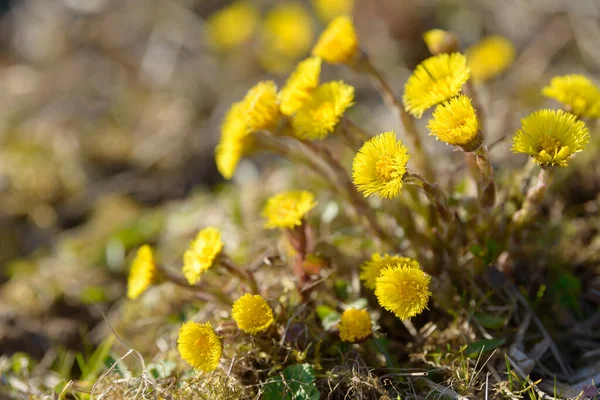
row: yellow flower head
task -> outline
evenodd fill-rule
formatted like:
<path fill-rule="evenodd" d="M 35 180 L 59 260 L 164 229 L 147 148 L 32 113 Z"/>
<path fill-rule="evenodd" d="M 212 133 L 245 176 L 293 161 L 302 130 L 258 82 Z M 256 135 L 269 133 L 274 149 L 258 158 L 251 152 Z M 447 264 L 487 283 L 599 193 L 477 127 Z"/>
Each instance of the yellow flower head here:
<path fill-rule="evenodd" d="M 355 30 L 352 20 L 346 16 L 339 16 L 330 22 L 326 29 L 322 33 L 312 51 L 312 54 L 321 58 L 327 62 L 335 64 L 340 64 L 349 63 L 355 58 L 358 53 L 359 49 L 358 37 Z"/>
<path fill-rule="evenodd" d="M 248 125 L 251 131 L 270 128 L 274 125 L 279 117 L 279 107 L 277 101 L 277 87 L 273 81 L 261 81 L 251 88 L 246 95 L 243 101 L 244 111 L 246 112 Z"/>
<path fill-rule="evenodd" d="M 239 329 L 247 333 L 254 335 L 267 329 L 274 321 L 273 313 L 272 309 L 263 297 L 259 295 L 253 295 L 246 293 L 234 302 L 231 314 Z"/>
<path fill-rule="evenodd" d="M 371 260 L 367 261 L 361 265 L 360 279 L 364 281 L 364 286 L 369 289 L 374 290 L 376 285 L 376 279 L 380 276 L 382 269 L 391 264 L 396 264 L 401 263 L 416 267 L 420 266 L 418 261 L 408 257 L 394 256 L 386 254 L 382 255 L 378 253 L 375 253 L 371 255 Z"/>
<path fill-rule="evenodd" d="M 354 104 L 354 88 L 341 81 L 335 81 L 320 85 L 314 92 L 312 97 L 297 111 L 292 120 L 292 125 L 297 136 L 302 139 L 309 140 L 316 140 L 323 139 L 333 131 L 347 109 Z"/>
<path fill-rule="evenodd" d="M 398 195 L 403 185 L 403 177 L 406 172 L 406 165 L 410 157 L 405 146 L 396 137 L 395 132 L 384 132 L 372 138 L 364 144 L 356 155 L 353 161 L 353 181 L 359 191 L 363 193 L 365 197 L 375 195 L 384 198 L 392 198 Z"/>
<path fill-rule="evenodd" d="M 321 59 L 317 57 L 311 57 L 299 63 L 295 70 L 288 79 L 279 94 L 280 109 L 283 115 L 291 116 L 305 104 L 311 97 L 313 92 L 317 87 L 319 83 L 319 79 L 321 68 Z"/>
<path fill-rule="evenodd" d="M 484 38 L 472 46 L 467 49 L 466 53 L 467 59 L 467 63 L 470 69 L 473 79 L 477 81 L 485 81 L 495 77 L 505 71 L 513 63 L 515 56 L 515 50 L 513 44 L 505 37 L 498 35 L 493 35 Z"/>
<path fill-rule="evenodd" d="M 461 94 L 437 106 L 433 114 L 433 118 L 429 121 L 427 126 L 430 131 L 430 135 L 434 135 L 438 140 L 454 146 L 459 146 L 466 151 L 474 151 L 482 144 L 482 136 L 479 129 L 479 123 L 474 109 L 469 98 Z"/>
<path fill-rule="evenodd" d="M 361 342 L 367 339 L 372 333 L 372 322 L 369 313 L 365 309 L 360 310 L 352 308 L 348 308 L 342 313 L 340 322 L 338 326 L 341 340 L 343 341 L 352 343 Z"/>
<path fill-rule="evenodd" d="M 454 33 L 439 29 L 432 29 L 424 33 L 423 38 L 431 54 L 435 55 L 443 53 L 449 53 L 457 51 L 459 47 L 458 39 Z"/>
<path fill-rule="evenodd" d="M 343 15 L 351 15 L 354 7 L 354 0 L 311 0 L 312 4 L 318 17 L 324 22 L 327 23 L 336 17 Z"/>
<path fill-rule="evenodd" d="M 157 275 L 157 271 L 151 247 L 148 245 L 143 245 L 138 250 L 131 266 L 128 279 L 128 289 L 127 296 L 129 299 L 134 300 L 140 296 L 154 281 Z"/>
<path fill-rule="evenodd" d="M 568 165 L 568 160 L 571 155 L 581 151 L 587 144 L 589 140 L 589 133 L 584 123 L 572 114 L 559 110 L 538 110 L 521 120 L 522 128 L 517 131 L 513 139 L 512 151 L 516 153 L 525 153 L 531 155 L 535 162 L 543 166 L 549 166 L 558 165 L 564 167 Z"/>
<path fill-rule="evenodd" d="M 263 27 L 262 37 L 264 44 L 269 50 L 286 57 L 296 59 L 306 55 L 310 47 L 313 40 L 313 23 L 310 13 L 300 4 L 296 2 L 283 2 L 273 7 L 266 16 Z"/>
<path fill-rule="evenodd" d="M 225 117 L 221 127 L 221 137 L 215 149 L 215 159 L 217 168 L 224 178 L 231 179 L 235 172 L 238 163 L 243 154 L 250 131 L 246 119 L 246 114 L 244 110 L 243 102 L 239 102 L 232 105 Z"/>
<path fill-rule="evenodd" d="M 406 319 L 420 314 L 427 306 L 430 295 L 429 286 L 431 277 L 423 272 L 419 267 L 405 263 L 398 263 L 387 267 L 382 270 L 381 274 L 376 280 L 375 294 L 380 305 L 385 309 L 393 313 L 400 319 Z"/>
<path fill-rule="evenodd" d="M 218 366 L 222 352 L 222 343 L 209 322 L 202 324 L 190 321 L 182 325 L 179 331 L 178 344 L 178 349 L 182 359 L 194 368 L 206 372 L 214 371 Z"/>
<path fill-rule="evenodd" d="M 238 46 L 250 39 L 256 30 L 259 19 L 259 15 L 258 11 L 251 1 L 236 1 L 230 5 L 216 12 L 209 17 L 206 23 L 206 31 L 209 42 L 214 48 L 226 51 Z"/>
<path fill-rule="evenodd" d="M 420 118 L 425 111 L 431 107 L 444 101 L 458 94 L 470 75 L 469 69 L 466 64 L 466 59 L 464 55 L 460 53 L 444 53 L 428 58 L 418 65 L 414 72 L 409 78 L 405 85 L 405 89 L 403 100 L 406 111 L 415 116 Z"/>
<path fill-rule="evenodd" d="M 218 228 L 212 227 L 208 227 L 201 230 L 196 237 L 191 243 L 189 247 L 184 254 L 183 261 L 184 264 L 182 270 L 183 274 L 191 285 L 198 283 L 202 274 L 212 266 L 217 255 L 221 252 L 223 245 L 221 238 L 221 234 Z"/>
<path fill-rule="evenodd" d="M 307 191 L 289 191 L 277 194 L 269 198 L 263 210 L 262 215 L 267 221 L 264 226 L 269 229 L 280 228 L 286 228 L 290 229 L 302 225 L 302 221 L 309 211 L 313 209 L 317 204 L 312 193 Z"/>
<path fill-rule="evenodd" d="M 595 118 L 600 117 L 600 89 L 593 82 L 583 75 L 573 74 L 572 75 L 558 76 L 551 79 L 550 85 L 543 88 L 542 94 L 547 97 L 552 98 L 564 104 L 568 111 L 576 115 Z"/>

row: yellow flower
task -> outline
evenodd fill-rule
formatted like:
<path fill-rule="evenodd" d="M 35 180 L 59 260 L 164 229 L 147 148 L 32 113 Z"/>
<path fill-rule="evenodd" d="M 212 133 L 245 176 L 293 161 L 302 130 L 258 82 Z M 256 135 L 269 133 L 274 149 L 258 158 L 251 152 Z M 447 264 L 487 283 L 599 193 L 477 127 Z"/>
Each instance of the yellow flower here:
<path fill-rule="evenodd" d="M 551 79 L 550 85 L 543 88 L 542 93 L 543 95 L 554 99 L 564 104 L 569 112 L 581 116 L 596 118 L 600 117 L 600 89 L 593 82 L 583 75 L 573 74 L 572 75 L 558 76 Z"/>
<path fill-rule="evenodd" d="M 512 151 L 516 153 L 525 153 L 531 155 L 535 162 L 543 166 L 549 166 L 558 165 L 564 167 L 568 165 L 568 160 L 571 155 L 581 151 L 587 144 L 589 140 L 589 133 L 584 123 L 572 114 L 559 110 L 538 110 L 521 120 L 522 128 L 517 131 L 513 139 Z"/>
<path fill-rule="evenodd" d="M 128 279 L 128 288 L 127 297 L 132 300 L 134 300 L 140 296 L 154 281 L 157 275 L 157 271 L 151 247 L 148 245 L 143 245 L 138 250 L 131 266 Z"/>
<path fill-rule="evenodd" d="M 264 226 L 269 229 L 278 228 L 293 228 L 302 224 L 302 221 L 309 211 L 313 209 L 316 205 L 313 194 L 307 191 L 290 191 L 277 194 L 269 198 L 263 210 L 262 215 L 267 221 Z"/>
<path fill-rule="evenodd" d="M 250 39 L 256 30 L 259 19 L 259 15 L 255 6 L 249 1 L 236 1 L 230 5 L 216 12 L 209 17 L 206 23 L 207 34 L 209 42 L 214 48 L 224 50 L 229 50 L 240 45 Z"/>
<path fill-rule="evenodd" d="M 324 139 L 328 134 L 332 133 L 346 110 L 354 104 L 354 88 L 340 81 L 335 81 L 320 85 L 314 92 L 312 97 L 297 111 L 292 120 L 292 125 L 297 136 L 302 139 L 309 140 L 315 140 Z"/>
<path fill-rule="evenodd" d="M 215 159 L 217 168 L 224 178 L 231 179 L 235 172 L 238 163 L 243 154 L 250 130 L 246 121 L 246 114 L 244 111 L 243 103 L 239 102 L 233 104 L 225 117 L 221 127 L 221 137 L 215 149 Z"/>
<path fill-rule="evenodd" d="M 268 50 L 291 59 L 295 60 L 306 55 L 310 47 L 313 40 L 313 24 L 311 16 L 305 8 L 300 4 L 296 2 L 282 2 L 272 8 L 266 16 L 263 27 L 262 36 L 263 44 Z"/>
<path fill-rule="evenodd" d="M 424 33 L 423 38 L 431 54 L 435 55 L 443 53 L 449 53 L 457 51 L 459 47 L 458 39 L 454 33 L 439 29 L 432 29 Z"/>
<path fill-rule="evenodd" d="M 349 63 L 355 58 L 359 51 L 358 37 L 355 30 L 352 20 L 346 16 L 340 16 L 333 19 L 322 33 L 312 51 L 312 54 L 321 58 L 327 62 L 335 64 L 340 64 Z"/>
<path fill-rule="evenodd" d="M 182 325 L 179 331 L 178 344 L 178 349 L 182 359 L 194 368 L 206 372 L 214 371 L 218 366 L 222 352 L 222 343 L 209 322 L 202 324 L 190 321 Z"/>
<path fill-rule="evenodd" d="M 201 230 L 196 237 L 191 243 L 189 247 L 184 254 L 183 260 L 184 264 L 182 270 L 183 274 L 191 285 L 198 283 L 202 274 L 212 266 L 217 255 L 221 252 L 223 245 L 221 238 L 221 234 L 217 227 L 208 227 Z"/>
<path fill-rule="evenodd" d="M 382 255 L 378 253 L 375 253 L 371 255 L 371 260 L 367 261 L 361 265 L 360 279 L 364 281 L 364 286 L 369 289 L 374 290 L 376 285 L 376 280 L 380 275 L 382 269 L 391 264 L 396 264 L 401 263 L 416 267 L 419 267 L 419 262 L 409 257 L 393 256 L 386 254 Z"/>
<path fill-rule="evenodd" d="M 343 341 L 352 343 L 361 342 L 367 339 L 372 333 L 372 322 L 369 314 L 366 309 L 360 310 L 352 308 L 348 308 L 342 313 L 340 322 L 338 326 L 341 340 Z"/>
<path fill-rule="evenodd" d="M 465 151 L 475 151 L 481 144 L 483 139 L 479 129 L 479 123 L 474 109 L 469 98 L 462 94 L 437 106 L 433 114 L 433 118 L 429 121 L 427 126 L 430 131 L 430 135 L 434 135 L 439 140 L 448 144 L 461 147 Z"/>
<path fill-rule="evenodd" d="M 459 93 L 463 85 L 469 78 L 469 69 L 466 64 L 466 59 L 464 55 L 460 53 L 454 53 L 450 54 L 444 53 L 428 58 L 418 65 L 414 72 L 409 78 L 405 85 L 405 89 L 403 100 L 406 111 L 415 116 L 420 118 L 427 109 L 452 97 Z"/>
<path fill-rule="evenodd" d="M 279 117 L 279 107 L 277 101 L 277 87 L 273 81 L 261 81 L 251 88 L 246 95 L 243 101 L 243 106 L 247 116 L 247 121 L 249 128 L 253 131 L 263 129 L 267 129 L 273 126 Z"/>
<path fill-rule="evenodd" d="M 354 183 L 360 192 L 366 197 L 373 195 L 385 198 L 392 198 L 398 195 L 403 185 L 403 177 L 406 172 L 406 165 L 410 157 L 405 146 L 399 140 L 398 142 L 394 132 L 384 132 L 372 138 L 364 144 L 356 155 L 353 161 L 353 179 Z"/>
<path fill-rule="evenodd" d="M 498 35 L 493 35 L 484 38 L 472 46 L 468 48 L 466 52 L 467 60 L 467 64 L 470 69 L 473 79 L 477 81 L 485 81 L 495 77 L 505 71 L 513 63 L 515 56 L 515 50 L 513 45 L 509 40 L 502 36 Z"/>
<path fill-rule="evenodd" d="M 420 314 L 427 306 L 430 295 L 429 286 L 431 277 L 423 272 L 420 268 L 408 263 L 398 263 L 383 269 L 380 276 L 376 280 L 375 294 L 380 305 L 385 309 L 393 313 L 400 319 L 406 319 Z"/>
<path fill-rule="evenodd" d="M 283 115 L 291 116 L 307 102 L 311 97 L 313 92 L 317 87 L 319 83 L 319 79 L 321 68 L 321 59 L 317 57 L 310 57 L 299 63 L 295 70 L 288 79 L 279 94 L 280 109 Z"/>
<path fill-rule="evenodd" d="M 254 335 L 267 329 L 274 321 L 273 313 L 272 309 L 263 297 L 259 295 L 253 295 L 246 293 L 234 302 L 231 314 L 239 329 L 247 333 Z"/>
<path fill-rule="evenodd" d="M 354 0 L 311 0 L 312 4 L 318 17 L 326 23 L 337 17 L 341 15 L 351 15 L 354 7 Z"/>

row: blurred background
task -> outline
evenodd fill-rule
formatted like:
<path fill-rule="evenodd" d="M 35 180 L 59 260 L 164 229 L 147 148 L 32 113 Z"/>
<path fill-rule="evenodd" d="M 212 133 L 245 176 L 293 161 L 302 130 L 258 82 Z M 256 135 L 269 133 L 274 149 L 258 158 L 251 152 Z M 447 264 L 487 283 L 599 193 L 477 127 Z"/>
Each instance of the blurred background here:
<path fill-rule="evenodd" d="M 31 358 L 41 359 L 55 346 L 78 349 L 103 337 L 92 333 L 102 320 L 101 310 L 109 313 L 124 294 L 129 250 L 160 235 L 176 238 L 179 227 L 206 223 L 207 194 L 226 190 L 214 164 L 213 153 L 224 111 L 258 80 L 271 79 L 281 85 L 296 62 L 309 55 L 313 42 L 329 20 L 340 14 L 353 14 L 363 47 L 400 96 L 411 69 L 429 55 L 421 36 L 427 29 L 440 28 L 457 32 L 464 49 L 490 33 L 504 35 L 516 46 L 517 56 L 513 67 L 500 78 L 479 88 L 486 115 L 486 141 L 490 144 L 512 137 L 520 118 L 536 107 L 557 105 L 541 97 L 540 90 L 554 74 L 582 73 L 595 80 L 600 70 L 600 0 L 518 0 L 332 0 L 292 1 L 244 0 L 15 0 L 0 3 L 0 354 L 28 353 Z M 401 132 L 396 116 L 385 107 L 371 82 L 340 66 L 324 66 L 322 81 L 340 78 L 357 87 L 357 102 L 351 117 L 372 134 L 391 129 Z M 241 185 L 259 184 L 258 172 L 268 159 L 244 160 L 234 180 Z M 580 179 L 576 189 L 582 203 L 598 194 L 598 179 Z M 497 168 L 510 167 L 509 140 L 491 150 Z M 433 153 L 449 150 L 433 140 L 425 140 Z M 437 166 L 452 172 L 453 164 Z"/>

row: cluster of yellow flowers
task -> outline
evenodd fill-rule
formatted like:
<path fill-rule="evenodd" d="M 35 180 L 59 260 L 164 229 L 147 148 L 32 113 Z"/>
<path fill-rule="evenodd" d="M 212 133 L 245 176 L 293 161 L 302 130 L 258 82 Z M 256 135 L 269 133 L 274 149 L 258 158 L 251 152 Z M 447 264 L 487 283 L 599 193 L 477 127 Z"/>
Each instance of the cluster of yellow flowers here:
<path fill-rule="evenodd" d="M 280 140 L 284 136 L 310 149 L 319 147 L 307 141 L 323 139 L 334 132 L 348 109 L 354 102 L 354 88 L 340 80 L 320 84 L 321 61 L 355 67 L 369 61 L 359 46 L 358 37 L 350 17 L 334 17 L 314 46 L 312 56 L 299 63 L 280 91 L 272 80 L 260 82 L 250 89 L 241 101 L 233 104 L 224 119 L 215 156 L 219 171 L 227 180 L 233 176 L 240 158 L 250 147 L 259 130 Z M 411 122 L 435 106 L 427 125 L 430 134 L 438 140 L 482 157 L 487 157 L 478 110 L 474 106 L 474 101 L 461 91 L 473 80 L 481 82 L 494 78 L 506 70 L 515 58 L 515 50 L 507 39 L 496 36 L 486 38 L 461 54 L 456 36 L 441 30 L 427 32 L 425 39 L 433 55 L 418 65 L 405 84 L 402 102 L 395 102 L 401 109 L 403 120 Z M 544 169 L 556 166 L 567 166 L 572 155 L 584 149 L 589 140 L 589 132 L 580 117 L 600 117 L 600 89 L 580 74 L 553 78 L 543 94 L 564 104 L 567 110 L 538 110 L 521 120 L 522 126 L 513 137 L 513 152 L 527 154 Z M 431 297 L 430 286 L 432 277 L 424 272 L 418 260 L 398 255 L 374 253 L 361 265 L 360 276 L 365 288 L 372 290 L 380 306 L 402 319 L 412 318 L 425 310 Z M 412 182 L 408 177 L 421 180 L 422 188 L 433 186 L 408 170 L 409 150 L 390 130 L 362 141 L 352 163 L 352 177 L 347 179 L 352 201 L 367 201 L 356 193 L 390 199 L 399 195 L 404 185 Z M 314 193 L 296 190 L 275 194 L 267 200 L 262 212 L 266 229 L 280 229 L 291 237 L 305 235 L 310 224 L 307 214 L 317 206 Z M 204 371 L 212 371 L 218 366 L 223 348 L 220 338 L 209 323 L 186 322 L 180 329 L 178 345 L 182 358 L 195 368 Z M 204 273 L 217 263 L 237 272 L 227 261 L 219 228 L 207 227 L 199 232 L 184 254 L 182 272 L 189 285 L 197 285 Z M 252 335 L 267 331 L 276 319 L 273 309 L 254 286 L 253 293 L 246 293 L 233 303 L 231 316 L 240 330 Z M 138 251 L 130 270 L 128 296 L 134 300 L 158 279 L 160 273 L 151 248 L 145 244 Z M 372 335 L 373 323 L 368 310 L 348 308 L 341 315 L 338 327 L 340 340 L 351 343 L 361 343 Z M 298 249 L 297 268 L 302 269 L 306 249 Z M 305 271 L 296 276 L 300 280 Z"/>
<path fill-rule="evenodd" d="M 223 350 L 223 345 L 220 338 L 214 330 L 209 322 L 202 324 L 191 321 L 188 321 L 181 326 L 178 339 L 178 349 L 182 358 L 194 368 L 204 372 L 209 372 L 217 369 Z M 267 330 L 274 321 L 273 310 L 262 296 L 258 295 L 245 294 L 234 302 L 231 313 L 232 318 L 236 323 L 239 329 L 249 334 L 254 335 Z"/>
<path fill-rule="evenodd" d="M 205 31 L 208 44 L 213 50 L 226 53 L 239 48 L 255 38 L 258 46 L 258 60 L 262 67 L 268 71 L 279 73 L 289 71 L 295 62 L 306 55 L 313 41 L 315 24 L 310 13 L 302 3 L 297 1 L 283 1 L 275 3 L 261 19 L 259 8 L 253 2 L 246 0 L 238 0 L 210 15 L 206 22 L 206 27 Z M 340 15 L 349 15 L 354 7 L 354 0 L 312 0 L 313 9 L 323 22 L 328 22 Z"/>
<path fill-rule="evenodd" d="M 178 348 L 182 358 L 196 369 L 207 372 L 217 368 L 222 352 L 222 341 L 208 322 L 201 324 L 189 321 L 180 328 L 178 343 Z M 197 284 L 203 274 L 217 263 L 223 247 L 220 230 L 215 227 L 207 227 L 200 231 L 184 253 L 182 272 L 191 286 Z M 304 191 L 278 193 L 267 201 L 263 213 L 266 219 L 265 227 L 289 229 L 302 224 L 308 212 L 316 206 L 313 193 Z M 233 303 L 231 316 L 240 330 L 252 335 L 266 331 L 275 321 L 272 308 L 263 297 L 257 294 L 246 293 Z M 135 300 L 151 285 L 155 282 L 158 271 L 150 245 L 143 245 L 138 251 L 132 263 L 128 281 L 128 297 Z"/>
<path fill-rule="evenodd" d="M 341 62 L 349 57 L 353 57 L 358 49 L 358 44 L 352 23 L 347 17 L 337 17 L 327 28 L 313 49 L 313 56 L 299 63 L 279 92 L 274 82 L 270 81 L 260 82 L 250 89 L 242 101 L 233 105 L 226 115 L 221 128 L 221 137 L 215 151 L 215 156 L 218 169 L 225 178 L 231 179 L 236 169 L 239 160 L 249 146 L 252 131 L 273 129 L 283 115 L 286 123 L 290 123 L 296 137 L 305 140 L 318 140 L 323 139 L 333 132 L 348 108 L 354 104 L 354 88 L 340 80 L 319 84 L 322 59 L 331 62 Z M 351 32 L 353 39 L 348 42 L 338 43 L 339 36 L 338 30 Z M 332 48 L 336 51 L 336 56 L 332 57 Z"/>

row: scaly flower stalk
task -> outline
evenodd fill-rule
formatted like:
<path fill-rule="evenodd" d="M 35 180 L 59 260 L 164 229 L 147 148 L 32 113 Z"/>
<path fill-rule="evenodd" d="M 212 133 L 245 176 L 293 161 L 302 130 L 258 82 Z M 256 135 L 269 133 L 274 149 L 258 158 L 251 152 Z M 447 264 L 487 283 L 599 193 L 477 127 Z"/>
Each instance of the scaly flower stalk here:
<path fill-rule="evenodd" d="M 359 150 L 363 143 L 369 140 L 371 137 L 358 126 L 348 118 L 344 118 L 341 122 L 340 126 L 340 130 L 341 134 L 346 141 L 350 148 L 355 152 Z"/>
<path fill-rule="evenodd" d="M 412 172 L 407 172 L 404 179 L 405 184 L 411 184 L 420 188 L 426 195 L 431 203 L 439 214 L 445 221 L 450 222 L 454 221 L 454 215 L 448 205 L 446 197 L 442 190 L 438 186 L 437 184 L 429 182 L 419 175 Z"/>
<path fill-rule="evenodd" d="M 553 175 L 554 168 L 552 167 L 544 168 L 542 167 L 538 175 L 538 180 L 534 186 L 530 187 L 520 209 L 514 214 L 512 219 L 513 225 L 517 229 L 521 228 L 529 222 L 535 215 L 537 207 L 541 202 L 550 183 Z"/>
<path fill-rule="evenodd" d="M 168 281 L 184 289 L 192 290 L 196 298 L 202 301 L 209 302 L 211 303 L 217 301 L 226 306 L 230 306 L 232 304 L 232 300 L 227 295 L 221 288 L 212 288 L 205 284 L 207 283 L 203 281 L 191 286 L 185 277 L 176 273 L 170 268 L 161 265 L 157 265 L 157 269 L 162 280 Z"/>
<path fill-rule="evenodd" d="M 310 279 L 308 273 L 304 267 L 304 263 L 308 254 L 314 250 L 314 240 L 312 232 L 309 225 L 303 223 L 302 225 L 294 228 L 285 230 L 289 242 L 296 252 L 296 255 L 293 266 L 293 271 L 297 281 L 298 290 L 303 299 L 307 296 L 303 291 L 305 285 Z"/>
<path fill-rule="evenodd" d="M 225 269 L 232 274 L 240 278 L 247 283 L 251 290 L 254 295 L 260 293 L 257 282 L 252 271 L 242 268 L 233 262 L 227 255 L 222 253 L 219 258 L 219 264 Z"/>
<path fill-rule="evenodd" d="M 480 179 L 476 181 L 478 186 L 478 190 L 480 203 L 483 208 L 490 208 L 494 206 L 496 198 L 496 189 L 493 169 L 490 162 L 487 146 L 483 145 L 473 152 L 476 158 L 476 164 L 480 173 Z"/>
<path fill-rule="evenodd" d="M 361 221 L 365 221 L 365 226 L 379 239 L 383 242 L 389 244 L 392 248 L 396 247 L 393 240 L 389 235 L 379 224 L 376 217 L 371 208 L 362 196 L 356 190 L 352 181 L 344 167 L 337 161 L 327 149 L 310 142 L 301 142 L 312 152 L 320 155 L 331 168 L 337 178 L 338 181 L 344 189 L 349 198 L 351 204 L 355 210 L 357 216 Z"/>

